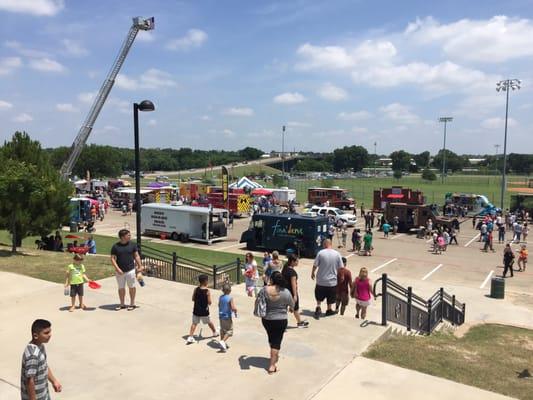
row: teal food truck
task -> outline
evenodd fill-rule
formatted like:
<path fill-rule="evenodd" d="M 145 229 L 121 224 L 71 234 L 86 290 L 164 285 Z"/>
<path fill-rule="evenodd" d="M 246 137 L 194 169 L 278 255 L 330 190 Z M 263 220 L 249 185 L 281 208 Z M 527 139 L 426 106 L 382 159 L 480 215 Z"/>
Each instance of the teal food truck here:
<path fill-rule="evenodd" d="M 326 217 L 313 214 L 306 215 L 294 214 L 281 214 L 260 213 L 254 214 L 250 223 L 249 229 L 242 234 L 240 243 L 246 243 L 247 250 L 267 250 L 271 251 L 276 250 L 282 252 L 292 251 L 300 256 L 315 257 L 318 251 L 322 249 L 322 241 L 327 237 L 328 221 Z"/>

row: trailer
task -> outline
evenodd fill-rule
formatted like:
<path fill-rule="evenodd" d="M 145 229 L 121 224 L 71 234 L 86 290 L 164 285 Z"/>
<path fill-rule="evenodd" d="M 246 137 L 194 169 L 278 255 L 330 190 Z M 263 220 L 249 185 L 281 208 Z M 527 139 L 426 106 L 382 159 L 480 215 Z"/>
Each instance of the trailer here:
<path fill-rule="evenodd" d="M 227 240 L 227 228 L 224 221 L 227 211 L 223 209 L 178 205 L 179 206 L 158 203 L 142 204 L 141 211 L 141 232 L 145 235 L 150 235 L 162 237 L 168 237 L 173 240 L 182 242 L 195 241 L 211 245 L 213 242 Z"/>
<path fill-rule="evenodd" d="M 482 216 L 487 215 L 494 215 L 502 211 L 501 209 L 496 207 L 488 200 L 487 196 L 483 195 L 468 193 L 447 193 L 445 196 L 445 201 L 444 210 L 448 205 L 453 205 L 459 207 L 467 207 L 467 215 L 471 216 L 474 215 Z"/>
<path fill-rule="evenodd" d="M 292 202 L 296 202 L 296 190 L 294 189 L 290 189 L 286 187 L 281 187 L 283 188 L 275 189 L 270 189 L 272 192 L 272 196 L 274 199 L 275 203 L 280 205 L 287 206 Z"/>
<path fill-rule="evenodd" d="M 408 188 L 404 188 L 400 186 L 394 186 L 390 188 L 381 188 L 377 190 L 374 190 L 373 203 L 373 211 L 378 212 L 383 212 L 385 209 L 388 203 L 396 202 L 401 203 L 421 205 L 425 204 L 423 193 L 418 190 L 413 190 Z"/>
<path fill-rule="evenodd" d="M 387 203 L 383 216 L 390 224 L 396 216 L 398 220 L 398 232 L 415 232 L 421 227 L 425 227 L 429 219 L 431 219 L 434 227 L 441 226 L 450 228 L 453 227 L 457 228 L 460 223 L 464 222 L 465 218 L 448 218 L 439 214 L 437 204 L 429 205 L 425 204 L 423 205 L 400 203 Z"/>

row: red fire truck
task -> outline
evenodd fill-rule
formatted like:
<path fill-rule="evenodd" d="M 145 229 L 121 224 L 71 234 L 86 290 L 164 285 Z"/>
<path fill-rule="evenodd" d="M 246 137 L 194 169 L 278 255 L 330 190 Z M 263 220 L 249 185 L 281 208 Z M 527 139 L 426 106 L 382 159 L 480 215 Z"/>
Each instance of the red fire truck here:
<path fill-rule="evenodd" d="M 323 205 L 329 200 L 329 207 L 336 207 L 342 209 L 348 209 L 354 207 L 354 199 L 350 197 L 347 190 L 338 187 L 326 188 L 313 187 L 308 189 L 308 203 L 315 205 Z"/>
<path fill-rule="evenodd" d="M 192 205 L 207 207 L 210 205 L 215 208 L 227 209 L 236 216 L 240 216 L 244 214 L 250 214 L 252 202 L 250 196 L 244 194 L 232 193 L 228 193 L 229 205 L 223 201 L 223 193 L 209 193 L 196 200 Z"/>

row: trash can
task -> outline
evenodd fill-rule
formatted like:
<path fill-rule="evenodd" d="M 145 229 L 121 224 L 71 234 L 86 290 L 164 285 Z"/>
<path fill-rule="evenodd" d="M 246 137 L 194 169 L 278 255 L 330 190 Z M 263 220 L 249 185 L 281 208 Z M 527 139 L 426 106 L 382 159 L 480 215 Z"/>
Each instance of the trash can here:
<path fill-rule="evenodd" d="M 78 225 L 76 221 L 71 221 L 70 224 L 70 231 L 71 233 L 75 233 L 78 232 Z"/>
<path fill-rule="evenodd" d="M 504 298 L 505 292 L 505 279 L 497 277 L 493 277 L 491 281 L 491 285 L 490 296 L 491 298 L 502 299 Z"/>

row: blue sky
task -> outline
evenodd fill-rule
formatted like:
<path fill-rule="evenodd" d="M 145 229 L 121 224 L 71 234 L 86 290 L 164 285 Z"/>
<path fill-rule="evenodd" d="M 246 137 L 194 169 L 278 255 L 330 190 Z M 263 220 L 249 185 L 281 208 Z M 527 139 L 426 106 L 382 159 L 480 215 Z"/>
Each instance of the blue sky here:
<path fill-rule="evenodd" d="M 156 112 L 141 114 L 141 145 L 145 147 L 188 147 L 204 149 L 238 149 L 250 145 L 267 151 L 281 148 L 281 125 L 287 125 L 286 149 L 328 151 L 345 145 L 360 144 L 372 152 L 376 141 L 378 153 L 387 154 L 400 148 L 414 153 L 429 150 L 435 154 L 442 146 L 442 126 L 437 121 L 439 116 L 454 116 L 448 127 L 447 148 L 460 153 L 487 153 L 502 152 L 506 95 L 495 92 L 496 81 L 508 78 L 522 79 L 522 90 L 511 93 L 508 151 L 531 153 L 533 148 L 532 118 L 533 1 L 404 1 L 233 1 L 35 0 L 0 0 L 0 125 L 0 141 L 8 139 L 16 130 L 24 130 L 47 146 L 71 145 L 126 35 L 133 16 L 155 16 L 156 28 L 151 34 L 140 32 L 88 142 L 133 147 L 131 103 L 149 98 L 156 104 Z"/>

